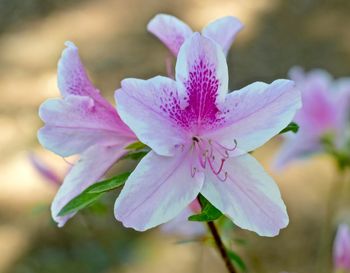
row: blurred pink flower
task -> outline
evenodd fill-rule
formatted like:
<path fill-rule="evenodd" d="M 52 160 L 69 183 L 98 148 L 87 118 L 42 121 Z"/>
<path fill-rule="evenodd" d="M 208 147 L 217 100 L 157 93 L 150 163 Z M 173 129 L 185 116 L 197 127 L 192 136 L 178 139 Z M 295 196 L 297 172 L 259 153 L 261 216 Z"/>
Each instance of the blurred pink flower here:
<path fill-rule="evenodd" d="M 346 224 L 343 224 L 339 225 L 334 243 L 333 250 L 333 259 L 334 267 L 336 270 L 341 269 L 350 270 L 350 231 L 347 225 Z"/>
<path fill-rule="evenodd" d="M 278 156 L 276 163 L 276 168 L 281 168 L 291 161 L 297 159 L 305 157 L 323 151 L 322 142 L 322 138 L 329 134 L 334 135 L 334 143 L 339 149 L 345 144 L 346 138 L 346 128 L 349 127 L 350 113 L 350 78 L 339 79 L 335 82 L 328 73 L 322 70 L 314 70 L 305 74 L 301 68 L 297 67 L 290 70 L 290 78 L 295 81 L 297 88 L 302 92 L 302 101 L 303 105 L 296 115 L 294 120 L 300 127 L 297 134 L 290 133 L 285 136 L 286 140 Z"/>
<path fill-rule="evenodd" d="M 300 105 L 300 94 L 294 87 L 294 82 L 287 80 L 277 80 L 270 84 L 257 82 L 227 95 L 228 85 L 228 71 L 225 56 L 218 44 L 196 32 L 182 46 L 178 55 L 176 67 L 176 81 L 169 78 L 159 76 L 149 80 L 127 79 L 122 81 L 122 89 L 116 92 L 117 110 L 123 120 L 135 133 L 141 141 L 151 147 L 152 151 L 142 159 L 127 181 L 115 204 L 115 216 L 127 227 L 142 231 L 166 222 L 180 214 L 200 193 L 239 226 L 256 232 L 261 235 L 274 236 L 288 224 L 288 216 L 278 188 L 273 180 L 253 157 L 247 153 L 262 145 L 274 136 L 290 122 Z"/>
<path fill-rule="evenodd" d="M 39 113 L 41 119 L 45 122 L 45 126 L 39 130 L 38 135 L 39 142 L 46 148 L 64 157 L 80 154 L 79 160 L 66 176 L 53 201 L 51 208 L 53 218 L 61 228 L 66 221 L 74 215 L 58 216 L 59 212 L 70 200 L 78 195 L 89 186 L 100 179 L 109 168 L 126 152 L 123 148 L 137 139 L 129 128 L 121 121 L 114 107 L 104 99 L 90 81 L 80 60 L 77 47 L 72 42 L 66 42 L 67 48 L 63 51 L 62 56 L 58 64 L 58 86 L 63 98 L 49 99 L 40 106 Z"/>
<path fill-rule="evenodd" d="M 32 165 L 39 174 L 49 182 L 57 186 L 61 185 L 63 179 L 49 166 L 39 157 L 35 154 L 34 153 L 30 153 L 28 157 L 29 157 L 29 160 Z"/>
<path fill-rule="evenodd" d="M 185 23 L 173 16 L 165 14 L 158 14 L 148 23 L 147 29 L 164 43 L 176 57 L 181 46 L 187 38 L 191 37 L 193 33 L 192 29 Z M 236 18 L 231 16 L 226 16 L 212 22 L 202 29 L 202 35 L 208 38 L 212 39 L 220 45 L 226 54 L 229 50 L 238 32 L 243 28 L 243 24 Z"/>

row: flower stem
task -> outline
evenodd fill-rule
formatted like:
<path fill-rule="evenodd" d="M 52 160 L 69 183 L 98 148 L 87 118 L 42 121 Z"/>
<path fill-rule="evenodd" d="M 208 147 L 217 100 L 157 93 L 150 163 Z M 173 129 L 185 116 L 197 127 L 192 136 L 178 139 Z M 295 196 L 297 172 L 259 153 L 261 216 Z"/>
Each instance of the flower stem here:
<path fill-rule="evenodd" d="M 227 253 L 224 245 L 219 234 L 214 222 L 210 221 L 211 222 L 207 222 L 209 229 L 214 239 L 216 245 L 221 255 L 221 256 L 225 263 L 228 272 L 233 273 L 237 273 L 237 272 L 234 267 L 230 260 L 230 259 Z"/>

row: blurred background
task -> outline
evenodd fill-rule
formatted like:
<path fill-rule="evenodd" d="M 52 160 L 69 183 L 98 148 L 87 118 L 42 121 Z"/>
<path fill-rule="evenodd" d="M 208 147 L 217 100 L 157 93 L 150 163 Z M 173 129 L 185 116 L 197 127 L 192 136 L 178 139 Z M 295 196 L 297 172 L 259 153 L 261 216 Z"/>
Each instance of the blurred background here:
<path fill-rule="evenodd" d="M 271 81 L 277 78 L 285 78 L 290 67 L 300 65 L 307 69 L 324 68 L 337 77 L 350 75 L 350 0 L 338 0 L 169 0 L 98 0 L 0 0 L 0 179 L 0 272 L 23 273 L 59 272 L 74 273 L 182 272 L 225 272 L 225 268 L 215 250 L 198 243 L 177 243 L 181 238 L 167 235 L 156 229 L 142 234 L 124 229 L 113 219 L 112 206 L 117 193 L 111 193 L 101 206 L 81 213 L 60 230 L 55 226 L 50 218 L 49 205 L 58 187 L 40 176 L 29 161 L 29 153 L 34 153 L 63 176 L 68 165 L 63 159 L 41 148 L 37 142 L 36 131 L 43 125 L 37 116 L 38 107 L 45 99 L 59 96 L 56 84 L 56 64 L 66 40 L 75 41 L 93 82 L 112 103 L 114 90 L 119 87 L 120 80 L 126 77 L 148 78 L 165 72 L 164 60 L 168 55 L 166 48 L 146 31 L 146 24 L 154 15 L 161 12 L 173 14 L 190 24 L 194 29 L 199 30 L 210 21 L 222 16 L 231 15 L 238 17 L 245 25 L 245 29 L 239 34 L 228 57 L 231 89 L 236 89 L 257 80 Z M 336 178 L 335 168 L 332 161 L 325 156 L 319 156 L 307 161 L 291 165 L 282 172 L 277 173 L 269 167 L 280 144 L 277 138 L 254 153 L 275 178 L 280 187 L 290 215 L 290 225 L 276 238 L 265 238 L 246 231 L 234 230 L 235 238 L 242 239 L 245 243 L 234 244 L 233 248 L 242 255 L 248 266 L 249 272 L 276 273 L 283 271 L 302 273 L 318 272 L 318 266 L 329 272 L 329 259 L 324 259 L 318 264 L 317 254 L 324 222 L 329 189 Z M 337 216 L 341 222 L 349 220 L 346 202 Z"/>

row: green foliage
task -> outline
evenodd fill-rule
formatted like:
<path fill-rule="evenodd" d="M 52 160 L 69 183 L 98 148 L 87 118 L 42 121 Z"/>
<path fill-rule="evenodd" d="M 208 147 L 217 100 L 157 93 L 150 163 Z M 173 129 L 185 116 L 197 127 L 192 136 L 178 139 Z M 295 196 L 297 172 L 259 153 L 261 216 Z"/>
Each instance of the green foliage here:
<path fill-rule="evenodd" d="M 141 159 L 149 152 L 147 151 L 140 151 L 136 152 L 131 152 L 122 157 L 122 159 L 141 160 L 139 159 Z"/>
<path fill-rule="evenodd" d="M 137 142 L 131 144 L 126 147 L 125 149 L 129 151 L 126 155 L 121 158 L 122 159 L 140 160 L 141 159 L 150 151 L 150 148 L 146 145 L 141 142 L 137 141 Z"/>
<path fill-rule="evenodd" d="M 283 134 L 290 131 L 294 133 L 297 133 L 299 129 L 299 125 L 297 123 L 293 122 L 290 123 L 286 126 L 288 127 L 286 127 L 278 133 L 281 134 Z"/>
<path fill-rule="evenodd" d="M 332 156 L 335 160 L 339 169 L 343 172 L 346 168 L 350 168 L 350 145 L 349 148 L 345 145 L 345 148 L 341 150 L 335 145 L 335 136 L 334 134 L 330 132 L 331 133 L 324 134 L 322 138 L 321 137 L 321 142 L 325 151 Z"/>
<path fill-rule="evenodd" d="M 227 253 L 232 262 L 239 268 L 240 268 L 241 271 L 246 272 L 247 268 L 244 262 L 238 254 L 231 250 L 227 250 Z"/>
<path fill-rule="evenodd" d="M 138 141 L 136 142 L 135 142 L 129 145 L 124 149 L 129 150 L 139 150 L 143 149 L 147 147 L 148 146 L 139 141 Z"/>
<path fill-rule="evenodd" d="M 101 181 L 94 184 L 89 187 L 80 194 L 73 199 L 64 206 L 58 215 L 61 216 L 76 212 L 82 209 L 90 206 L 100 199 L 102 195 L 103 195 L 108 191 L 115 189 L 123 185 L 131 173 L 124 173 L 113 177 L 112 178 Z"/>
<path fill-rule="evenodd" d="M 127 172 L 113 177 L 96 183 L 87 188 L 86 191 L 89 193 L 101 193 L 112 190 L 118 187 L 123 185 L 129 176 L 131 172 Z"/>
<path fill-rule="evenodd" d="M 201 213 L 194 215 L 190 216 L 188 219 L 189 221 L 193 221 L 206 222 L 213 221 L 219 218 L 223 215 L 221 211 L 220 211 L 211 204 L 205 197 L 200 194 L 199 197 L 199 201 L 201 205 L 202 209 Z"/>

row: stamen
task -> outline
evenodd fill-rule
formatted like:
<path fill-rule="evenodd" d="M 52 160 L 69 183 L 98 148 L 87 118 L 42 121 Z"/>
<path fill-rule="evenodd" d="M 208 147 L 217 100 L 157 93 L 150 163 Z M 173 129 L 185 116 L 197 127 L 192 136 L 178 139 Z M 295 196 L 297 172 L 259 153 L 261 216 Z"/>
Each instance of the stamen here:
<path fill-rule="evenodd" d="M 206 160 L 207 162 L 206 158 L 207 159 L 206 153 L 201 154 L 200 150 L 198 153 L 198 157 L 200 164 L 202 167 L 203 168 L 207 167 L 206 166 Z"/>
<path fill-rule="evenodd" d="M 74 164 L 70 162 L 64 157 L 62 157 L 63 161 L 69 165 L 72 166 L 74 166 Z"/>
<path fill-rule="evenodd" d="M 216 141 L 213 142 L 221 148 L 227 151 L 234 151 L 237 147 L 237 142 L 235 138 L 234 141 L 234 147 L 230 148 L 224 146 Z"/>
<path fill-rule="evenodd" d="M 217 177 L 220 181 L 225 182 L 226 181 L 228 177 L 228 173 L 226 172 L 223 174 L 225 175 L 224 178 L 221 178 L 218 174 Z"/>
<path fill-rule="evenodd" d="M 212 171 L 215 175 L 217 175 L 222 171 L 225 160 L 226 159 L 221 159 L 221 162 L 218 170 L 216 172 L 215 170 L 210 159 L 208 159 L 209 164 Z M 214 156 L 212 157 L 213 161 L 215 160 L 214 157 Z"/>
<path fill-rule="evenodd" d="M 195 176 L 197 169 L 196 167 L 191 167 L 191 177 L 193 178 Z"/>
<path fill-rule="evenodd" d="M 176 143 L 175 148 L 177 148 L 181 147 L 181 152 L 185 151 L 184 150 L 185 145 L 183 144 L 177 144 Z"/>

